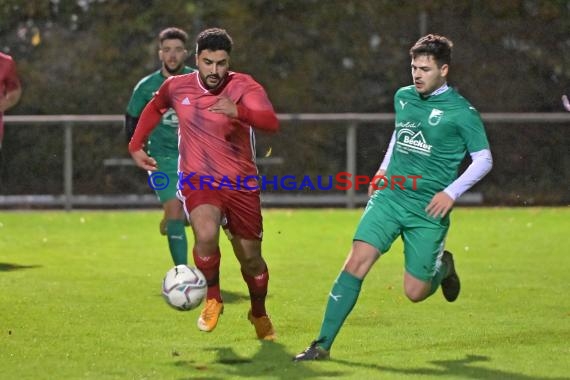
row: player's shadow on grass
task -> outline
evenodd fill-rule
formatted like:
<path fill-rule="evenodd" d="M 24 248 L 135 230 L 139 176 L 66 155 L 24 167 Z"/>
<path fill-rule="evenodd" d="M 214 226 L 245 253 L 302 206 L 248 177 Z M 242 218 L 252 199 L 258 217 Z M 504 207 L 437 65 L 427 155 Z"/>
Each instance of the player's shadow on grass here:
<path fill-rule="evenodd" d="M 221 293 L 224 304 L 236 304 L 244 302 L 250 303 L 250 299 L 249 294 L 245 293 L 229 291 L 226 291 L 222 290 Z M 162 297 L 162 294 L 156 294 L 157 297 Z M 268 294 L 267 299 L 270 299 L 271 295 L 270 297 Z"/>
<path fill-rule="evenodd" d="M 7 272 L 25 269 L 30 269 L 42 267 L 38 265 L 22 265 L 10 263 L 0 263 L 0 272 Z"/>
<path fill-rule="evenodd" d="M 334 371 L 324 371 L 307 364 L 311 363 L 296 363 L 292 361 L 294 355 L 286 351 L 284 346 L 277 342 L 260 341 L 260 349 L 251 357 L 241 357 L 231 348 L 224 347 L 216 348 L 217 358 L 216 362 L 222 364 L 226 375 L 229 376 L 238 376 L 246 378 L 271 378 L 287 380 L 294 379 L 304 379 L 320 377 L 336 377 L 343 376 L 345 373 Z"/>
<path fill-rule="evenodd" d="M 231 304 L 245 302 L 249 302 L 250 300 L 249 294 L 245 293 L 221 290 L 222 299 L 225 304 Z"/>
<path fill-rule="evenodd" d="M 240 356 L 230 347 L 218 347 L 209 349 L 216 352 L 216 358 L 212 366 L 196 365 L 186 362 L 180 361 L 174 364 L 181 367 L 188 367 L 196 370 L 203 371 L 204 378 L 213 379 L 223 379 L 235 377 L 246 378 L 258 378 L 262 379 L 269 378 L 281 380 L 342 377 L 346 375 L 344 372 L 323 370 L 320 366 L 313 363 L 298 363 L 291 361 L 294 355 L 286 351 L 283 345 L 277 342 L 259 341 L 260 346 L 257 352 L 253 356 L 249 357 Z"/>
<path fill-rule="evenodd" d="M 490 358 L 486 356 L 474 355 L 467 355 L 464 359 L 456 360 L 438 360 L 427 362 L 440 368 L 427 367 L 410 368 L 399 368 L 388 366 L 369 364 L 333 359 L 334 362 L 346 365 L 352 367 L 364 367 L 370 369 L 375 369 L 381 372 L 388 372 L 406 375 L 445 376 L 451 378 L 476 379 L 526 380 L 560 380 L 569 378 L 532 376 L 474 365 L 472 363 L 483 362 L 491 362 Z"/>

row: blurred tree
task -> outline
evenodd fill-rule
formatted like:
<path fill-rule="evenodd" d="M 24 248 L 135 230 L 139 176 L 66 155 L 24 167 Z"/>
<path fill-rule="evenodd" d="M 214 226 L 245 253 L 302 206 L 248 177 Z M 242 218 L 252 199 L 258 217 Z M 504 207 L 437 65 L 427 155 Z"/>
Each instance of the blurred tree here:
<path fill-rule="evenodd" d="M 148 0 L 127 2 L 116 0 L 34 0 L 30 1 L 4 0 L 0 6 L 0 49 L 15 55 L 28 90 L 17 110 L 21 113 L 120 113 L 137 78 L 157 66 L 155 34 L 166 25 L 178 25 L 195 34 L 204 27 L 220 26 L 229 30 L 236 40 L 233 62 L 236 69 L 252 73 L 267 86 L 281 112 L 367 112 L 392 111 L 391 99 L 395 89 L 410 82 L 408 70 L 408 48 L 420 36 L 419 15 L 425 11 L 428 31 L 449 35 L 456 44 L 452 81 L 483 111 L 544 111 L 559 109 L 559 97 L 570 75 L 568 64 L 570 45 L 570 6 L 568 1 L 457 1 L 395 2 L 387 0 L 361 1 L 231 0 L 220 2 L 174 0 L 167 3 Z M 40 101 L 47 95 L 51 102 Z"/>

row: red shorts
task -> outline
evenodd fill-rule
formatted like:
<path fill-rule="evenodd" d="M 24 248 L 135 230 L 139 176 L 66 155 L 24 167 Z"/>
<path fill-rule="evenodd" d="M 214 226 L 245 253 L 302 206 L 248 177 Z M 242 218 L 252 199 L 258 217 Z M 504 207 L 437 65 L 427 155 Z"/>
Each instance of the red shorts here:
<path fill-rule="evenodd" d="M 215 189 L 192 189 L 185 185 L 183 189 L 178 191 L 179 198 L 183 201 L 187 216 L 195 207 L 205 204 L 212 205 L 220 209 L 227 220 L 227 224 L 223 228 L 227 228 L 232 235 L 241 237 L 250 240 L 262 240 L 263 233 L 260 196 L 260 191 L 241 191 L 227 188 Z"/>

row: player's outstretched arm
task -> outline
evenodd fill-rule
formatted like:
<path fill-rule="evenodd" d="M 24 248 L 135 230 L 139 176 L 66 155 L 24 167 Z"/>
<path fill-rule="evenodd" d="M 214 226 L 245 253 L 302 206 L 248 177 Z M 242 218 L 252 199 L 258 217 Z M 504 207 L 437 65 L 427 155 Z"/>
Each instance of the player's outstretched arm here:
<path fill-rule="evenodd" d="M 271 102 L 262 86 L 256 83 L 254 83 L 248 92 L 242 97 L 237 105 L 238 119 L 247 123 L 257 129 L 267 132 L 277 132 L 279 129 L 279 123 Z"/>
<path fill-rule="evenodd" d="M 225 96 L 219 96 L 217 101 L 213 106 L 208 109 L 211 112 L 223 114 L 231 118 L 238 119 L 247 123 L 256 128 L 267 131 L 275 131 L 279 128 L 278 120 L 271 106 L 266 109 L 252 109 L 243 103 L 235 104 L 232 100 Z"/>
<path fill-rule="evenodd" d="M 160 121 L 163 113 L 157 106 L 154 97 L 145 107 L 138 121 L 136 128 L 128 146 L 128 149 L 130 153 L 141 150 L 151 133 Z"/>
<path fill-rule="evenodd" d="M 244 105 L 240 104 L 237 106 L 238 114 L 238 119 L 246 122 L 251 125 L 255 128 L 268 132 L 277 132 L 279 128 L 279 123 L 277 117 L 275 113 L 272 109 L 267 109 L 263 110 L 251 109 Z"/>
<path fill-rule="evenodd" d="M 133 135 L 128 146 L 128 150 L 136 164 L 138 166 L 148 171 L 152 171 L 157 170 L 157 164 L 155 160 L 147 155 L 143 148 L 144 143 L 147 141 L 148 137 L 159 122 L 162 116 L 161 110 L 157 107 L 153 98 L 145 107 L 140 117 Z"/>
<path fill-rule="evenodd" d="M 377 189 L 378 185 L 382 178 L 385 174 L 391 160 L 391 155 L 392 157 L 393 150 L 395 143 L 395 132 L 393 132 L 392 136 L 385 155 L 382 161 L 378 170 L 372 180 L 369 186 L 368 191 L 368 197 L 372 196 Z"/>
<path fill-rule="evenodd" d="M 124 127 L 127 140 L 127 144 L 131 139 L 134 134 L 139 118 L 137 117 L 132 116 L 126 112 L 125 116 Z"/>
<path fill-rule="evenodd" d="M 140 149 L 140 150 L 130 152 L 131 156 L 136 164 L 138 166 L 148 171 L 154 171 L 158 169 L 156 161 L 154 158 L 148 156 L 144 150 Z"/>
<path fill-rule="evenodd" d="M 465 192 L 473 186 L 479 181 L 492 169 L 493 163 L 492 155 L 490 149 L 484 149 L 480 151 L 470 153 L 473 162 L 469 166 L 456 180 L 446 187 L 443 191 L 436 193 L 428 205 L 425 209 L 429 216 L 436 217 L 444 217 L 452 208 L 456 200 Z"/>

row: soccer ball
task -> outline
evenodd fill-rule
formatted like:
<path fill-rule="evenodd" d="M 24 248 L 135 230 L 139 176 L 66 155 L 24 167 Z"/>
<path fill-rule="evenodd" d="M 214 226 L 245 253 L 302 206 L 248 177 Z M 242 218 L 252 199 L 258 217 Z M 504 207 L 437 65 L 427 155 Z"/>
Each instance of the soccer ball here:
<path fill-rule="evenodd" d="M 181 311 L 185 311 L 193 309 L 199 306 L 206 294 L 207 288 L 207 282 L 202 272 L 196 268 L 189 267 L 186 265 L 177 265 L 168 271 L 164 278 L 162 286 L 162 294 L 166 302 L 172 307 Z"/>

